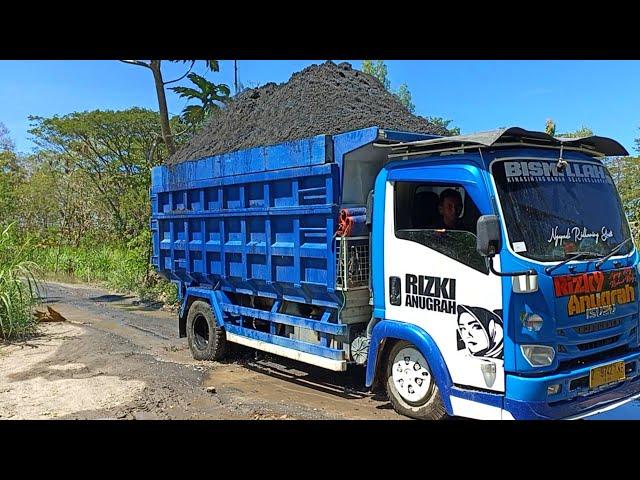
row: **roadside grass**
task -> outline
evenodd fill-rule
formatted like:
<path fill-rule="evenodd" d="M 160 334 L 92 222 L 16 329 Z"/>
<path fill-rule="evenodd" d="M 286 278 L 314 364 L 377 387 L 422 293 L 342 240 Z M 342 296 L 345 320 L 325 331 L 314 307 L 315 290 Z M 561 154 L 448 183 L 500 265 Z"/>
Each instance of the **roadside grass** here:
<path fill-rule="evenodd" d="M 18 244 L 11 233 L 12 224 L 0 231 L 0 339 L 7 340 L 24 338 L 37 333 L 37 322 L 32 312 L 37 302 L 39 285 L 36 276 L 38 265 L 28 259 L 31 246 L 29 242 Z"/>
<path fill-rule="evenodd" d="M 178 302 L 176 286 L 158 276 L 146 263 L 147 257 L 144 250 L 137 248 L 128 248 L 118 245 L 99 245 L 97 246 L 41 246 L 33 250 L 31 256 L 34 261 L 40 265 L 47 278 L 67 280 L 71 279 L 86 283 L 101 284 L 109 288 L 122 293 L 133 293 L 139 296 L 141 300 L 159 302 L 170 305 Z"/>

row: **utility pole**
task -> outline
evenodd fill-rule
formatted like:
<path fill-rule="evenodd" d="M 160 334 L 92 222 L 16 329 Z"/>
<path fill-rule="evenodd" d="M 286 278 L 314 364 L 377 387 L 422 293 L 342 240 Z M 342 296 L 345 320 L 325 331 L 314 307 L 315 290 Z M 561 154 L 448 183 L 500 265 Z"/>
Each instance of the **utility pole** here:
<path fill-rule="evenodd" d="M 238 93 L 238 73 L 237 60 L 234 60 L 234 79 L 235 95 L 239 94 Z"/>

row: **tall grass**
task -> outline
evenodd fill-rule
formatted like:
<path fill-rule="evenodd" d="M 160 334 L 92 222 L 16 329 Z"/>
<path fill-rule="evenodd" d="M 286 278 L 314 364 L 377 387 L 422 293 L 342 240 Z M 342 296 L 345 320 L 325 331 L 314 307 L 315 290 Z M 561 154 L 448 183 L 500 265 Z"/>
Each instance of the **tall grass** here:
<path fill-rule="evenodd" d="M 177 299 L 175 286 L 157 276 L 147 264 L 147 256 L 144 249 L 135 246 L 129 247 L 115 244 L 109 245 L 85 245 L 77 247 L 69 246 L 42 246 L 32 251 L 31 257 L 49 277 L 67 279 L 75 279 L 82 282 L 104 284 L 108 287 L 121 292 L 130 292 L 139 295 L 142 299 L 158 301 L 165 303 L 175 303 Z"/>
<path fill-rule="evenodd" d="M 38 283 L 35 277 L 37 265 L 33 262 L 27 260 L 30 248 L 28 243 L 19 244 L 11 234 L 11 224 L 0 232 L 0 339 L 23 338 L 34 333 L 37 328 L 37 323 L 32 311 L 38 299 Z"/>

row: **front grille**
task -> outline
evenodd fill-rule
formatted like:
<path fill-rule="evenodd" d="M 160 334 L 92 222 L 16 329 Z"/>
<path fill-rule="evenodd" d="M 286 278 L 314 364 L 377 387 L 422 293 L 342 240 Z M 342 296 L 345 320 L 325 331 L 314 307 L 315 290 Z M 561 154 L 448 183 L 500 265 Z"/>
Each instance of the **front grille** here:
<path fill-rule="evenodd" d="M 615 327 L 621 325 L 623 318 L 618 318 L 616 319 L 608 320 L 581 326 L 577 327 L 573 327 L 575 332 L 579 334 L 588 334 Z"/>
<path fill-rule="evenodd" d="M 611 337 L 591 342 L 589 342 L 576 345 L 580 351 L 585 351 L 594 349 L 599 348 L 603 346 L 609 345 L 617 342 L 621 335 L 618 335 Z"/>
<path fill-rule="evenodd" d="M 559 370 L 561 371 L 583 366 L 589 364 L 600 362 L 609 358 L 624 354 L 629 351 L 628 347 L 627 345 L 623 345 L 604 352 L 600 352 L 575 359 L 561 361 L 559 365 Z"/>
<path fill-rule="evenodd" d="M 588 388 L 589 386 L 589 375 L 575 379 L 570 382 L 570 390 L 574 390 L 580 388 Z"/>

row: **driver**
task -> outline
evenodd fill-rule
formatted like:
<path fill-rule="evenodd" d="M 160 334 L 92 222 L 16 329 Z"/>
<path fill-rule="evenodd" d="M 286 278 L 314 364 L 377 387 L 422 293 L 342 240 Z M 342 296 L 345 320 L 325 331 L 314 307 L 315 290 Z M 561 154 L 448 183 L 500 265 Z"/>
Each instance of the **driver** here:
<path fill-rule="evenodd" d="M 442 217 L 436 227 L 438 229 L 447 229 L 464 230 L 464 225 L 459 217 L 463 207 L 462 202 L 462 196 L 458 191 L 451 188 L 447 188 L 441 192 L 440 196 L 438 209 L 439 213 Z"/>

